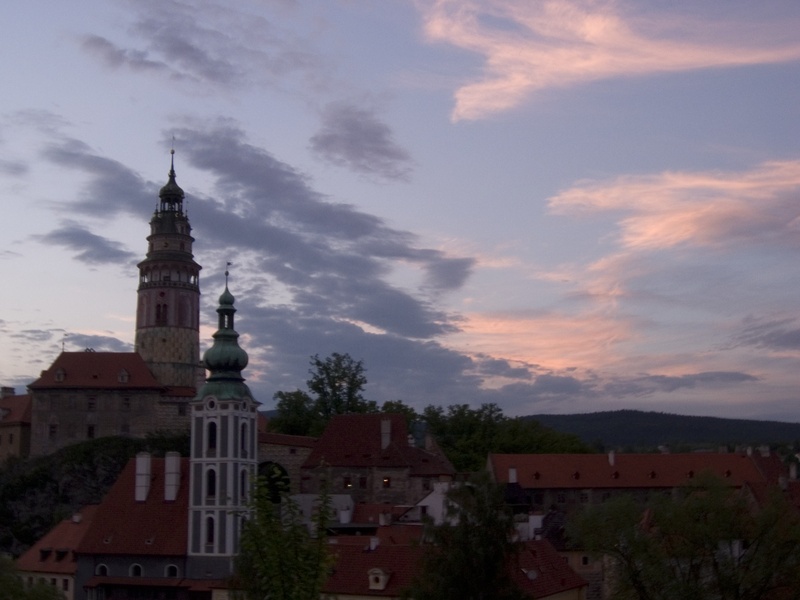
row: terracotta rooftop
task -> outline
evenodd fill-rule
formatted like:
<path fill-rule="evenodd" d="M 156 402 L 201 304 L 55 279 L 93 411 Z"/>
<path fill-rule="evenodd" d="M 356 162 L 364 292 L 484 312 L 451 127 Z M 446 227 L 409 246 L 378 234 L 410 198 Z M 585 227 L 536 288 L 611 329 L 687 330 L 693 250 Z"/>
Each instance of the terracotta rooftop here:
<path fill-rule="evenodd" d="M 78 548 L 78 553 L 177 556 L 186 556 L 187 547 L 189 468 L 189 458 L 180 458 L 180 482 L 176 499 L 172 501 L 165 501 L 165 459 L 152 458 L 151 469 L 150 490 L 145 501 L 137 502 L 135 496 L 136 459 L 134 457 L 126 466 L 113 486 L 98 507 L 91 526 Z"/>
<path fill-rule="evenodd" d="M 31 396 L 26 394 L 17 396 L 15 395 L 6 396 L 0 399 L 0 424 L 30 424 L 31 420 Z"/>
<path fill-rule="evenodd" d="M 74 388 L 105 389 L 159 389 L 164 388 L 154 377 L 139 353 L 103 352 L 83 351 L 85 352 L 62 352 L 48 369 L 42 372 L 41 376 L 28 387 L 33 390 L 44 389 L 70 389 Z"/>
<path fill-rule="evenodd" d="M 519 588 L 532 598 L 545 598 L 588 585 L 586 581 L 571 569 L 564 559 L 548 541 L 544 540 L 526 541 L 515 559 L 515 563 L 512 567 L 512 577 Z"/>
<path fill-rule="evenodd" d="M 60 522 L 21 556 L 16 562 L 16 566 L 19 571 L 64 574 L 74 574 L 77 567 L 74 552 L 91 526 L 97 506 L 91 505 L 83 508 L 71 517 Z"/>
<path fill-rule="evenodd" d="M 291 435 L 259 431 L 258 436 L 258 440 L 259 444 L 265 444 L 285 446 L 301 447 L 310 448 L 314 446 L 318 438 L 307 436 Z"/>
<path fill-rule="evenodd" d="M 407 426 L 404 416 L 397 414 L 371 413 L 337 415 L 332 418 L 303 465 L 303 468 L 315 468 L 323 463 L 333 467 L 405 467 L 410 469 L 410 475 L 451 475 L 455 472 L 451 464 L 442 453 L 434 453 L 410 444 Z M 388 441 L 384 446 L 382 440 L 382 428 L 385 421 L 389 423 Z"/>
<path fill-rule="evenodd" d="M 746 482 L 769 481 L 770 474 L 758 466 L 759 459 L 745 454 L 729 453 L 639 454 L 618 453 L 613 455 L 599 454 L 489 454 L 488 467 L 498 483 L 509 483 L 515 471 L 518 484 L 524 489 L 547 488 L 551 489 L 620 488 L 643 488 L 674 487 L 685 485 L 701 473 L 709 472 L 729 482 L 733 487 L 740 487 Z"/>
<path fill-rule="evenodd" d="M 336 557 L 332 573 L 323 586 L 323 593 L 333 595 L 373 596 L 378 597 L 397 597 L 410 586 L 413 580 L 421 553 L 421 547 L 414 545 L 396 545 L 380 544 L 373 550 L 367 550 L 361 545 L 351 545 L 331 545 L 330 549 Z M 370 589 L 370 573 L 371 569 L 379 569 L 388 576 L 383 589 Z M 362 538 L 367 545 L 370 538 Z"/>

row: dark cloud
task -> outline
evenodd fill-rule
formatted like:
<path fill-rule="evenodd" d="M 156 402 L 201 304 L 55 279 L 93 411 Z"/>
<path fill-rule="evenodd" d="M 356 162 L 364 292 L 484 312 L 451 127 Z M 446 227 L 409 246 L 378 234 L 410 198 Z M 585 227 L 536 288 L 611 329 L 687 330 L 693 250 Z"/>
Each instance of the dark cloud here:
<path fill-rule="evenodd" d="M 69 333 L 65 338 L 66 345 L 72 350 L 76 350 L 91 349 L 96 351 L 111 352 L 131 352 L 133 349 L 131 344 L 122 341 L 117 338 L 109 336 Z"/>
<path fill-rule="evenodd" d="M 608 382 L 604 387 L 603 391 L 609 395 L 618 397 L 629 396 L 641 396 L 653 394 L 659 392 L 673 392 L 686 389 L 721 387 L 758 381 L 758 378 L 747 373 L 734 371 L 711 371 L 707 372 L 693 373 L 677 376 L 651 375 L 642 375 L 629 378 L 621 378 Z"/>
<path fill-rule="evenodd" d="M 11 337 L 23 341 L 34 343 L 47 342 L 53 340 L 55 336 L 59 336 L 63 335 L 63 330 L 59 329 L 25 329 L 7 334 Z"/>
<path fill-rule="evenodd" d="M 31 236 L 39 241 L 48 245 L 60 246 L 76 252 L 75 258 L 81 262 L 92 265 L 107 264 L 128 264 L 136 259 L 137 255 L 127 250 L 119 243 L 93 233 L 83 226 L 73 221 L 63 221 L 60 228 L 46 234 Z"/>
<path fill-rule="evenodd" d="M 145 51 L 121 49 L 106 38 L 95 35 L 86 35 L 81 38 L 81 47 L 90 54 L 100 59 L 108 66 L 118 68 L 123 66 L 135 71 L 147 71 L 165 73 L 172 72 L 168 65 L 161 61 L 150 59 Z"/>
<path fill-rule="evenodd" d="M 0 160 L 0 173 L 11 176 L 17 177 L 28 173 L 29 169 L 27 164 L 17 161 Z"/>
<path fill-rule="evenodd" d="M 759 322 L 748 318 L 742 331 L 734 337 L 734 345 L 743 345 L 776 350 L 795 350 L 800 349 L 800 330 L 795 319 L 787 319 L 764 322 Z"/>
<path fill-rule="evenodd" d="M 378 118 L 374 110 L 343 103 L 334 103 L 326 108 L 322 115 L 323 121 L 320 131 L 310 139 L 310 147 L 320 158 L 337 165 L 349 168 L 357 172 L 386 179 L 403 180 L 409 179 L 412 166 L 410 155 L 394 141 L 390 128 Z"/>
<path fill-rule="evenodd" d="M 195 82 L 227 90 L 234 87 L 249 86 L 256 82 L 281 85 L 286 77 L 294 73 L 301 73 L 313 78 L 323 77 L 320 58 L 309 51 L 309 42 L 275 26 L 261 16 L 250 14 L 234 6 L 216 7 L 208 5 L 200 9 L 194 5 L 176 2 L 144 0 L 135 4 L 141 15 L 128 32 L 136 36 L 126 47 L 103 36 L 88 34 L 79 39 L 82 49 L 112 69 L 126 68 L 135 72 L 163 75 L 174 81 Z"/>

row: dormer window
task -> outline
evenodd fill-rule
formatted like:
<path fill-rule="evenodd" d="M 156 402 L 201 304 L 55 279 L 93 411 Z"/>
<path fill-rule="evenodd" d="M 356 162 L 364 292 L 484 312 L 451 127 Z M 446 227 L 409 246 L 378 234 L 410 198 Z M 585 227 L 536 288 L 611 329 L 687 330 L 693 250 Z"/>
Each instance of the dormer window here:
<path fill-rule="evenodd" d="M 118 382 L 121 383 L 127 383 L 129 380 L 129 373 L 124 369 L 123 369 L 119 372 L 118 377 Z"/>
<path fill-rule="evenodd" d="M 379 568 L 373 568 L 368 571 L 369 585 L 369 590 L 385 590 L 391 574 Z"/>
<path fill-rule="evenodd" d="M 55 372 L 55 381 L 58 382 L 63 382 L 65 379 L 65 373 L 64 369 L 60 368 Z"/>

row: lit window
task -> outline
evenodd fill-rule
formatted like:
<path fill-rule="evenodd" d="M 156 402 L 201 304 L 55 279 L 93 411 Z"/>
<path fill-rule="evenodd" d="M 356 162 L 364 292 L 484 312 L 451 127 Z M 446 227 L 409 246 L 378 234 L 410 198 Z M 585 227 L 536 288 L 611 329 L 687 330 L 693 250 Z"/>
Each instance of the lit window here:
<path fill-rule="evenodd" d="M 384 477 L 382 481 L 383 485 L 383 488 L 391 488 L 391 478 L 387 476 L 388 477 Z"/>
<path fill-rule="evenodd" d="M 352 488 L 352 481 L 350 476 L 344 476 L 343 479 L 343 488 L 348 489 Z"/>

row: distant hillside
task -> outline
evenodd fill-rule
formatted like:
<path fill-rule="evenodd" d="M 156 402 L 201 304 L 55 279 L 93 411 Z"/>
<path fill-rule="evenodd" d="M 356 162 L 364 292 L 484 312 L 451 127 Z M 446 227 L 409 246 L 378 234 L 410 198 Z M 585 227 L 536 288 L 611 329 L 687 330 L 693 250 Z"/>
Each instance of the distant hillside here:
<path fill-rule="evenodd" d="M 546 426 L 558 431 L 577 435 L 585 442 L 604 449 L 641 450 L 655 449 L 658 445 L 667 445 L 674 451 L 685 451 L 700 448 L 716 448 L 720 446 L 748 446 L 793 444 L 800 441 L 800 423 L 686 416 L 665 413 L 630 410 L 620 410 L 585 414 L 558 415 L 542 414 L 529 416 Z"/>

